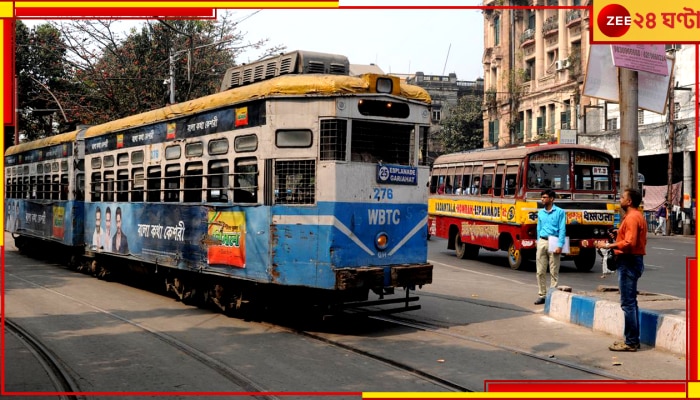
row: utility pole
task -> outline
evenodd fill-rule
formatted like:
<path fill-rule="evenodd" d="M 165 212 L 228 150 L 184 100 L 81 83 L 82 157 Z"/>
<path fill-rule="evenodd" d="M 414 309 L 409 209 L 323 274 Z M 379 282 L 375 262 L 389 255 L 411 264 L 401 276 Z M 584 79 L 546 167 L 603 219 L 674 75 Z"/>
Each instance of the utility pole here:
<path fill-rule="evenodd" d="M 639 139 L 638 130 L 638 71 L 619 67 L 620 119 L 620 176 L 619 174 L 621 192 L 628 188 L 638 189 L 638 143 Z"/>
<path fill-rule="evenodd" d="M 667 196 L 666 201 L 668 205 L 666 216 L 666 230 L 665 235 L 670 236 L 672 232 L 670 213 L 673 207 L 673 198 L 672 194 L 673 184 L 673 157 L 675 141 L 675 120 L 674 116 L 675 112 L 674 89 L 674 78 L 673 71 L 670 71 L 671 76 L 668 97 L 669 99 L 669 113 L 668 117 L 669 125 L 669 133 L 668 138 L 669 144 L 668 167 Z"/>

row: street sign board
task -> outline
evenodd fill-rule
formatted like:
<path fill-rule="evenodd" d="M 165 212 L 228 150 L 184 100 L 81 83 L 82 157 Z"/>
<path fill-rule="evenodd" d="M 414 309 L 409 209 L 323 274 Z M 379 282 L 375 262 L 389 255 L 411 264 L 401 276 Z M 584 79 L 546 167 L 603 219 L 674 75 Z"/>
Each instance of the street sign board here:
<path fill-rule="evenodd" d="M 613 64 L 611 51 L 608 45 L 591 45 L 584 83 L 583 95 L 613 102 L 619 102 L 619 87 L 617 70 Z M 670 81 L 670 75 L 665 76 L 642 71 L 638 73 L 638 104 L 639 108 L 662 114 L 665 112 Z M 673 71 L 673 59 L 666 59 L 668 71 Z"/>
<path fill-rule="evenodd" d="M 665 45 L 655 45 L 645 44 L 637 45 L 629 44 L 625 45 L 619 44 L 614 44 L 609 47 L 611 47 L 613 63 L 616 66 L 665 76 L 669 73 L 666 60 Z"/>

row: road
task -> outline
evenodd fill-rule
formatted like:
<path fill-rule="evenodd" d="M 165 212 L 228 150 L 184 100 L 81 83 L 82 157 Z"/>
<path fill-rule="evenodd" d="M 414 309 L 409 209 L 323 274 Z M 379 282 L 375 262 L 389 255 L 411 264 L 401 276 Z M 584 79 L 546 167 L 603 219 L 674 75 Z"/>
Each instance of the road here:
<path fill-rule="evenodd" d="M 91 398 L 107 397 L 104 392 L 229 392 L 272 391 L 357 393 L 364 391 L 483 391 L 487 380 L 596 380 L 619 379 L 648 380 L 685 380 L 686 358 L 646 347 L 637 353 L 613 354 L 606 349 L 615 337 L 551 319 L 543 314 L 543 307 L 532 304 L 535 287 L 533 272 L 514 271 L 500 266 L 495 254 L 467 264 L 443 248 L 444 241 L 433 239 L 430 246 L 431 258 L 435 265 L 434 282 L 417 291 L 423 308 L 387 319 L 344 320 L 307 326 L 297 321 L 297 314 L 267 316 L 258 321 L 241 320 L 179 303 L 168 297 L 122 283 L 102 281 L 44 261 L 19 255 L 9 243 L 5 253 L 5 318 L 22 327 L 51 350 L 82 391 L 95 393 Z M 6 377 L 6 387 L 30 391 L 21 368 L 13 368 Z M 595 280 L 598 273 L 579 273 L 571 271 L 565 277 Z M 357 398 L 357 394 L 338 397 Z M 5 360 L 13 361 L 13 352 Z"/>
<path fill-rule="evenodd" d="M 652 236 L 648 237 L 647 252 L 645 259 L 645 271 L 637 286 L 640 291 L 664 294 L 682 298 L 686 298 L 686 258 L 691 257 L 696 257 L 696 237 L 674 236 Z M 523 270 L 512 270 L 507 266 L 506 253 L 502 251 L 492 252 L 481 249 L 477 260 L 463 260 L 457 259 L 452 250 L 447 250 L 447 241 L 432 236 L 429 247 L 429 260 L 434 263 L 449 264 L 465 268 L 476 273 L 491 275 L 511 280 L 519 284 L 532 286 L 532 301 L 537 295 L 537 291 L 534 273 L 534 263 L 531 268 Z M 617 286 L 617 282 L 614 277 L 602 277 L 599 257 L 596 265 L 590 272 L 581 272 L 575 269 L 573 261 L 563 261 L 560 273 L 560 285 L 570 286 L 575 290 L 591 292 L 596 290 L 599 285 Z"/>

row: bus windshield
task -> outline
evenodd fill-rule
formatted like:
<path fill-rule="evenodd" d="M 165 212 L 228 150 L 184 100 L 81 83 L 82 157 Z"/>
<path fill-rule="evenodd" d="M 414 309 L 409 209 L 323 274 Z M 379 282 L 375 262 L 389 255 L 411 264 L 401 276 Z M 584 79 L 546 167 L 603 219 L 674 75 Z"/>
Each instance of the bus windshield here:
<path fill-rule="evenodd" d="M 567 191 L 572 189 L 569 174 L 571 163 L 573 167 L 574 191 L 612 191 L 612 179 L 610 173 L 611 160 L 600 154 L 584 150 L 574 150 L 573 155 L 573 160 L 570 161 L 569 151 L 564 150 L 537 153 L 530 156 L 527 178 L 527 189 L 539 189 L 548 188 Z"/>

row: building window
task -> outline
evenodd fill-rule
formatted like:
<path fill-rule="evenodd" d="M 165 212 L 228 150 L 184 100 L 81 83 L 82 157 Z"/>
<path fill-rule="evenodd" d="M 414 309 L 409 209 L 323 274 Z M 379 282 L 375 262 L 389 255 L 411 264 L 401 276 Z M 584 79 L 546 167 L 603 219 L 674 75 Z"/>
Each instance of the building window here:
<path fill-rule="evenodd" d="M 607 130 L 616 130 L 617 128 L 617 118 L 612 118 L 614 119 L 608 119 L 606 122 Z"/>
<path fill-rule="evenodd" d="M 500 17 L 496 16 L 494 19 L 494 24 L 493 22 L 494 28 L 494 45 L 499 45 L 500 43 Z"/>
<path fill-rule="evenodd" d="M 638 110 L 638 125 L 640 125 L 644 124 L 644 111 L 642 110 Z"/>
<path fill-rule="evenodd" d="M 673 116 L 674 120 L 678 120 L 679 118 L 681 108 L 681 104 L 679 102 L 675 102 L 674 105 L 674 111 Z"/>
<path fill-rule="evenodd" d="M 527 28 L 530 29 L 535 29 L 536 17 L 536 11 L 534 10 L 528 10 L 528 22 Z"/>
<path fill-rule="evenodd" d="M 437 109 L 433 109 L 435 110 L 432 110 L 432 120 L 436 122 L 441 120 L 441 110 Z"/>

